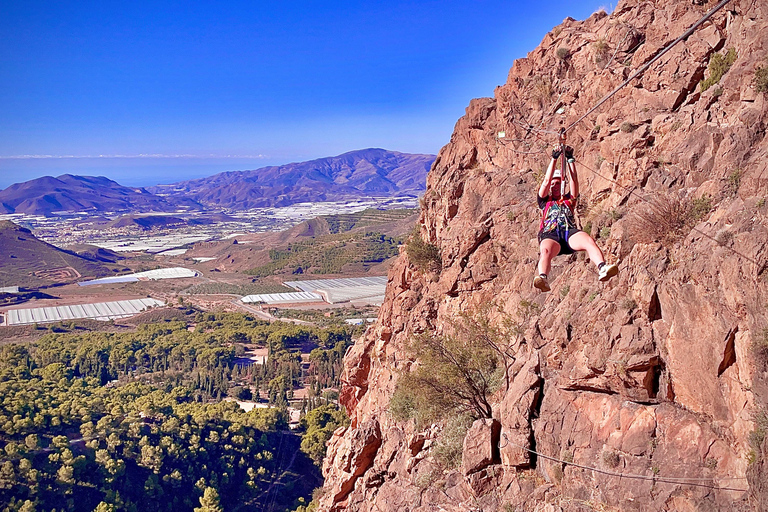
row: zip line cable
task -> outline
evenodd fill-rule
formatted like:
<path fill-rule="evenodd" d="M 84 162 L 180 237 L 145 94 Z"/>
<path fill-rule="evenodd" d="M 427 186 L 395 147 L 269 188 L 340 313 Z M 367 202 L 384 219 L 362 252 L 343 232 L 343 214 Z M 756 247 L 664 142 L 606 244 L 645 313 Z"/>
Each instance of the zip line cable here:
<path fill-rule="evenodd" d="M 527 447 L 515 443 L 509 440 L 505 432 L 503 436 L 507 444 L 498 448 L 502 448 L 511 445 L 529 452 L 541 458 L 560 463 L 599 473 L 617 477 L 683 485 L 688 485 L 718 490 L 741 492 L 748 492 L 750 489 L 744 489 L 728 487 L 720 487 L 710 484 L 698 483 L 696 482 L 712 481 L 718 477 L 706 478 L 690 478 L 664 477 L 615 472 L 583 465 L 546 455 Z M 720 480 L 747 480 L 747 477 L 727 477 Z"/>
<path fill-rule="evenodd" d="M 655 62 L 681 41 L 685 39 L 693 33 L 697 28 L 711 17 L 731 0 L 721 0 L 721 2 L 690 27 L 689 29 L 667 46 L 659 53 L 649 61 L 637 70 L 621 84 L 603 98 L 589 110 L 566 128 L 565 132 L 570 131 L 573 127 L 579 123 L 638 76 L 646 70 Z"/>
<path fill-rule="evenodd" d="M 634 192 L 636 197 L 645 202 L 651 206 L 651 208 L 658 208 L 651 200 L 644 196 L 636 193 L 638 188 L 631 188 L 628 186 L 622 185 L 615 180 L 604 175 L 580 162 L 577 163 L 594 174 L 612 183 L 628 192 L 631 196 Z M 693 231 L 708 239 L 714 241 L 717 245 L 729 250 L 735 254 L 756 265 L 759 269 L 760 265 L 756 260 L 751 257 L 746 255 L 731 247 L 724 245 L 714 237 L 711 235 L 694 226 L 690 228 Z M 658 217 L 664 222 L 668 222 L 668 219 L 662 216 Z M 669 223 L 667 227 L 672 227 Z"/>
<path fill-rule="evenodd" d="M 718 11 L 727 4 L 731 0 L 720 0 L 722 1 L 707 13 L 695 23 L 685 32 L 664 48 L 659 53 L 646 63 L 639 68 L 623 82 L 600 100 L 584 114 L 564 129 L 566 133 L 582 121 L 593 112 L 651 66 L 655 62 L 680 42 L 688 37 L 700 26 L 710 18 Z M 535 128 L 529 122 L 527 126 L 520 122 L 514 120 L 512 121 L 527 130 L 528 134 L 535 132 L 559 135 L 559 132 L 544 130 L 540 128 L 543 123 L 543 119 L 539 128 Z M 625 39 L 632 30 L 631 27 L 627 32 Z M 640 42 L 633 50 L 637 48 L 644 43 Z M 611 58 L 611 62 L 616 55 L 616 50 Z M 563 93 L 561 92 L 558 102 Z"/>

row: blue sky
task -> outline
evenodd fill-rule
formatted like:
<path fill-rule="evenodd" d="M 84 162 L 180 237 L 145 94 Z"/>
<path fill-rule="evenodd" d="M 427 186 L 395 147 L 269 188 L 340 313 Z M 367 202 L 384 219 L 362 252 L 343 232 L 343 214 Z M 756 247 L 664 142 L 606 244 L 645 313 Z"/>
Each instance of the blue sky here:
<path fill-rule="evenodd" d="M 605 4 L 595 0 L 525 2 L 521 1 L 308 1 L 148 2 L 0 0 L 0 188 L 40 176 L 66 173 L 107 176 L 127 185 L 150 185 L 209 175 L 226 170 L 240 170 L 334 155 L 355 149 L 378 147 L 405 152 L 435 153 L 448 141 L 454 125 L 471 98 L 492 95 L 494 87 L 504 83 L 513 61 L 536 47 L 547 32 L 567 16 L 583 19 Z"/>

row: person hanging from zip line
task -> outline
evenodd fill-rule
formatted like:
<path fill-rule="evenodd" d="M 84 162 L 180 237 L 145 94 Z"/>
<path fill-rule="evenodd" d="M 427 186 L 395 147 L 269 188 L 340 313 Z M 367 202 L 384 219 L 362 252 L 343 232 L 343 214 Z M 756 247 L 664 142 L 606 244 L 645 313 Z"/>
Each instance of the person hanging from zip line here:
<path fill-rule="evenodd" d="M 538 264 L 538 274 L 534 279 L 533 286 L 543 292 L 551 291 L 547 275 L 550 271 L 552 259 L 559 254 L 571 254 L 575 251 L 586 251 L 591 261 L 597 265 L 600 282 L 607 281 L 618 274 L 618 267 L 613 264 L 607 264 L 602 252 L 590 235 L 577 227 L 573 214 L 579 194 L 579 185 L 572 148 L 565 145 L 565 161 L 562 169 L 555 169 L 557 161 L 562 157 L 560 146 L 553 150 L 552 157 L 537 195 L 538 205 L 542 212 L 538 238 L 540 250 L 540 256 Z M 570 192 L 565 194 L 562 186 L 563 170 L 567 172 L 570 179 Z"/>

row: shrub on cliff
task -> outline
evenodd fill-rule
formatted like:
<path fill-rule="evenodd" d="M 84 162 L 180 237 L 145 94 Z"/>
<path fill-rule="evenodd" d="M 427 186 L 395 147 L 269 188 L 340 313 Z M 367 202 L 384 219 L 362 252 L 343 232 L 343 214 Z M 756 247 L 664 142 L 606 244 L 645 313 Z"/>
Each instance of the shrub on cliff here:
<path fill-rule="evenodd" d="M 690 200 L 684 200 L 668 195 L 660 195 L 650 199 L 647 204 L 637 209 L 628 219 L 628 230 L 634 240 L 641 243 L 646 243 L 656 241 L 666 244 L 673 243 L 684 236 L 712 210 L 712 199 L 707 195 Z"/>
<path fill-rule="evenodd" d="M 390 404 L 390 410 L 399 420 L 414 419 L 421 425 L 463 414 L 475 419 L 492 417 L 491 397 L 503 384 L 510 385 L 509 365 L 513 359 L 513 354 L 522 334 L 522 324 L 503 312 L 494 304 L 487 304 L 448 321 L 442 333 L 427 332 L 412 338 L 407 347 L 410 356 L 418 361 L 416 369 L 401 376 Z M 524 323 L 534 310 L 526 302 L 518 312 Z"/>
<path fill-rule="evenodd" d="M 725 55 L 718 53 L 713 54 L 708 65 L 709 78 L 702 80 L 700 84 L 701 92 L 705 91 L 712 86 L 718 83 L 733 64 L 737 58 L 737 54 L 734 48 L 730 48 Z"/>
<path fill-rule="evenodd" d="M 424 272 L 429 271 L 439 271 L 441 266 L 441 260 L 440 251 L 438 247 L 423 240 L 418 224 L 414 229 L 406 245 L 406 252 L 411 262 L 420 270 Z"/>
<path fill-rule="evenodd" d="M 753 84 L 757 92 L 768 94 L 768 63 L 766 65 L 759 67 L 755 70 L 755 75 L 753 80 Z"/>

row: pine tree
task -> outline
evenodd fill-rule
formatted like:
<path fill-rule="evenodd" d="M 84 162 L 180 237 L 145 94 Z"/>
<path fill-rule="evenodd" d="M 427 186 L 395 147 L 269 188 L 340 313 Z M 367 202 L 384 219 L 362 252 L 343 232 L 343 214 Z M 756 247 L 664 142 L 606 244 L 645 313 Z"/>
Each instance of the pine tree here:
<path fill-rule="evenodd" d="M 203 496 L 199 498 L 201 506 L 194 509 L 194 512 L 223 512 L 223 508 L 220 504 L 220 498 L 218 493 L 214 487 L 206 487 Z"/>

